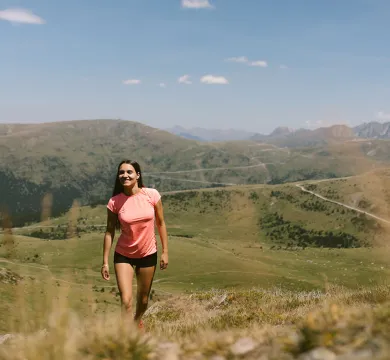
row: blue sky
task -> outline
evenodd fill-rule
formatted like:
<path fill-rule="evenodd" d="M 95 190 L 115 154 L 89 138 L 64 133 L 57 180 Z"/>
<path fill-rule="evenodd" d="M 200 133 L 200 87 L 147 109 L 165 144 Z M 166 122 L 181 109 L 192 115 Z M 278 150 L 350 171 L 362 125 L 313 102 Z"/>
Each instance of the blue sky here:
<path fill-rule="evenodd" d="M 390 49 L 388 45 L 390 0 L 185 0 L 11 0 L 0 0 L 0 123 L 39 122 L 99 118 L 119 118 L 137 121 L 156 127 L 165 128 L 177 124 L 185 127 L 236 128 L 267 133 L 279 125 L 295 128 L 324 126 L 336 123 L 352 125 L 375 120 L 390 121 Z"/>

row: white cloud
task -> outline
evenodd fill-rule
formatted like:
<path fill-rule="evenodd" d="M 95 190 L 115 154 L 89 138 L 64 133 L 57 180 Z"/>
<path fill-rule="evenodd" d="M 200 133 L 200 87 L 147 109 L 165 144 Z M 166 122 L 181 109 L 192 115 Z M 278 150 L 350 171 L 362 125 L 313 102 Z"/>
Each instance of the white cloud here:
<path fill-rule="evenodd" d="M 248 58 L 244 56 L 239 56 L 241 57 L 234 57 L 226 59 L 225 61 L 229 62 L 244 63 L 248 63 Z"/>
<path fill-rule="evenodd" d="M 229 84 L 228 80 L 224 77 L 220 76 L 208 75 L 204 75 L 200 80 L 202 83 L 207 84 L 219 84 L 224 85 Z"/>
<path fill-rule="evenodd" d="M 209 0 L 182 0 L 181 2 L 181 6 L 184 8 L 197 9 L 210 8 L 208 9 L 214 8 L 214 6 L 210 4 Z"/>
<path fill-rule="evenodd" d="M 164 88 L 166 88 L 166 84 L 165 83 L 161 83 L 160 82 L 159 87 Z"/>
<path fill-rule="evenodd" d="M 179 83 L 186 84 L 191 84 L 193 83 L 189 80 L 190 76 L 188 75 L 185 75 L 181 76 L 178 80 Z"/>
<path fill-rule="evenodd" d="M 135 79 L 127 79 L 129 80 L 125 80 L 124 79 L 123 84 L 128 85 L 136 85 L 141 83 L 141 80 Z"/>
<path fill-rule="evenodd" d="M 267 61 L 264 60 L 250 61 L 249 60 L 246 56 L 240 56 L 238 57 L 233 57 L 226 59 L 225 60 L 225 61 L 230 62 L 240 63 L 255 67 L 264 67 L 262 68 L 268 67 L 268 65 Z M 287 66 L 283 65 L 280 65 L 280 68 L 283 69 L 287 69 Z"/>
<path fill-rule="evenodd" d="M 280 67 L 279 68 L 283 70 L 285 70 L 289 68 L 285 65 L 280 65 Z"/>
<path fill-rule="evenodd" d="M 383 111 L 379 111 L 376 115 L 377 118 L 381 120 L 390 120 L 390 113 L 387 113 Z"/>
<path fill-rule="evenodd" d="M 255 61 L 251 62 L 250 66 L 251 64 L 251 66 L 260 67 L 266 67 L 268 66 L 267 62 L 263 60 L 258 60 L 260 61 Z"/>
<path fill-rule="evenodd" d="M 32 13 L 30 10 L 18 8 L 11 8 L 13 9 L 8 9 L 0 11 L 0 20 L 8 21 L 14 23 L 37 24 L 45 24 L 45 20 L 38 16 Z"/>

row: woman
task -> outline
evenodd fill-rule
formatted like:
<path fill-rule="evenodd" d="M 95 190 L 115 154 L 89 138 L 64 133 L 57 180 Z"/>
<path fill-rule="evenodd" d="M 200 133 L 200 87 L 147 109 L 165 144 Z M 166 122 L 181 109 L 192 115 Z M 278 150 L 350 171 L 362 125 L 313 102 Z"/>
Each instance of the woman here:
<path fill-rule="evenodd" d="M 154 189 L 144 187 L 140 166 L 136 161 L 126 160 L 119 163 L 113 193 L 107 205 L 107 226 L 104 238 L 103 263 L 101 270 L 102 277 L 106 280 L 110 280 L 108 260 L 115 233 L 115 228 L 121 229 L 114 255 L 114 266 L 118 288 L 121 296 L 122 312 L 125 319 L 129 319 L 132 315 L 132 301 L 133 295 L 132 282 L 135 271 L 137 282 L 136 312 L 133 319 L 141 329 L 143 325 L 141 318 L 147 308 L 149 296 L 157 264 L 157 243 L 154 229 L 155 219 L 162 244 L 162 252 L 160 260 L 160 269 L 165 270 L 168 265 L 168 240 L 160 193 Z"/>

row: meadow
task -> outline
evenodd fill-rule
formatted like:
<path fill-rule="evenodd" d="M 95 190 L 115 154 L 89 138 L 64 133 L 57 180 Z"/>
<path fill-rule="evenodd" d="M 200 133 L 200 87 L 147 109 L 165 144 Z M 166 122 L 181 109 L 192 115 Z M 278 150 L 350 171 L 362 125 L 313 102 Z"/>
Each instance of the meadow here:
<path fill-rule="evenodd" d="M 386 341 L 390 268 L 388 264 L 387 229 L 386 225 L 350 210 L 303 192 L 293 183 L 282 185 L 251 185 L 168 193 L 162 195 L 169 236 L 169 267 L 165 272 L 157 270 L 145 321 L 148 333 L 143 337 L 133 330 L 118 327 L 120 303 L 113 272 L 110 282 L 104 282 L 100 274 L 106 206 L 79 207 L 76 201 L 70 211 L 57 218 L 51 218 L 49 208 L 42 216 L 42 221 L 22 228 L 5 229 L 0 238 L 0 286 L 1 306 L 0 333 L 17 333 L 30 334 L 28 338 L 8 340 L 0 349 L 0 359 L 37 359 L 40 352 L 46 351 L 48 359 L 82 358 L 99 359 L 133 358 L 204 359 L 219 355 L 221 359 L 250 358 L 294 358 L 311 351 L 326 351 L 338 355 L 363 352 L 378 357 L 388 349 Z M 308 188 L 313 185 L 336 191 L 338 183 L 353 182 L 353 178 L 318 183 L 310 182 L 298 183 Z M 49 331 L 44 337 L 41 329 Z"/>

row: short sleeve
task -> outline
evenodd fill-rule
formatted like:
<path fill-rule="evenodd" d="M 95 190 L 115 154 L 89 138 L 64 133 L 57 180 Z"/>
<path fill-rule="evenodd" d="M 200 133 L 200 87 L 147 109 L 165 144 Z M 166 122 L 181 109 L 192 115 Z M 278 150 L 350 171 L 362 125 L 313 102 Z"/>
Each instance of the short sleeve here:
<path fill-rule="evenodd" d="M 161 196 L 159 192 L 155 189 L 149 189 L 149 192 L 153 206 L 155 206 L 161 198 Z"/>
<path fill-rule="evenodd" d="M 109 202 L 108 200 L 107 208 L 114 213 L 118 213 L 117 212 L 114 199 L 112 198 L 110 198 Z"/>

